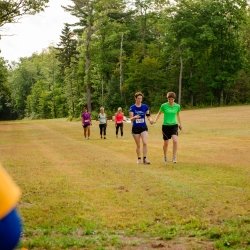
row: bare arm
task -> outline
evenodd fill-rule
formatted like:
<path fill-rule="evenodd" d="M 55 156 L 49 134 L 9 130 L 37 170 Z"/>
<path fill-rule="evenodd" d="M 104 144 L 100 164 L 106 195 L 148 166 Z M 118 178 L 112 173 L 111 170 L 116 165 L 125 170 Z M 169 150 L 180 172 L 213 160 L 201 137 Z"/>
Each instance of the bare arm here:
<path fill-rule="evenodd" d="M 161 111 L 159 111 L 156 116 L 154 120 L 154 123 L 156 123 L 159 118 L 161 114 Z"/>
<path fill-rule="evenodd" d="M 179 113 L 177 113 L 177 117 L 179 129 L 181 130 L 182 128 L 181 121 Z"/>
<path fill-rule="evenodd" d="M 147 118 L 151 125 L 154 123 L 154 122 L 151 116 L 149 116 L 151 115 L 147 116 Z"/>

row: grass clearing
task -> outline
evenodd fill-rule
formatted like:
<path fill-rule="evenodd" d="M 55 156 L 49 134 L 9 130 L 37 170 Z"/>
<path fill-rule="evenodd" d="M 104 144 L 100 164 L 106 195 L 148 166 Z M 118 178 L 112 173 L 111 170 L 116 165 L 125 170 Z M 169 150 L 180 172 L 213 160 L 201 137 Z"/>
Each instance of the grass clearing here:
<path fill-rule="evenodd" d="M 19 207 L 24 221 L 25 230 L 21 245 L 29 249 L 150 249 L 158 248 L 165 249 L 250 249 L 250 171 L 249 167 L 250 157 L 250 106 L 229 107 L 182 111 L 181 115 L 184 129 L 180 132 L 178 162 L 175 166 L 171 162 L 165 167 L 162 161 L 162 147 L 161 122 L 149 127 L 149 157 L 152 163 L 150 166 L 136 166 L 135 146 L 130 132 L 132 124 L 125 124 L 124 139 L 116 139 L 114 123 L 110 121 L 107 130 L 107 140 L 99 140 L 99 130 L 97 121 L 92 124 L 90 140 L 83 140 L 83 131 L 80 122 L 68 122 L 64 119 L 50 120 L 0 122 L 0 161 L 11 174 L 23 191 L 22 199 Z"/>

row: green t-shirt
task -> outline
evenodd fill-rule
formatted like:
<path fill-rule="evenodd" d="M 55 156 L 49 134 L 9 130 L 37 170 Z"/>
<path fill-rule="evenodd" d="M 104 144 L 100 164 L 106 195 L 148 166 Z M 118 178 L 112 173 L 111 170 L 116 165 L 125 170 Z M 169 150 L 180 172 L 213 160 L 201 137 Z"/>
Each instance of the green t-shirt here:
<path fill-rule="evenodd" d="M 180 105 L 176 103 L 173 104 L 173 106 L 169 105 L 169 103 L 168 102 L 161 104 L 160 110 L 163 114 L 164 113 L 163 125 L 173 125 L 178 124 L 177 119 L 177 115 L 180 111 Z"/>

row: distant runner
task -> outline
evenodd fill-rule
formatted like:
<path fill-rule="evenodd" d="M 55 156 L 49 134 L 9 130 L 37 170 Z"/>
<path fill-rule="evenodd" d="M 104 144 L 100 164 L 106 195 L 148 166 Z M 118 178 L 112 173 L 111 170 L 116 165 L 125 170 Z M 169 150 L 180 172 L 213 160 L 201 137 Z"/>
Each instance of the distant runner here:
<path fill-rule="evenodd" d="M 104 111 L 104 107 L 101 107 L 100 110 L 100 112 L 98 116 L 99 124 L 100 132 L 100 136 L 102 140 L 102 138 L 106 139 L 106 135 L 107 121 L 107 116 L 105 112 Z"/>
<path fill-rule="evenodd" d="M 90 131 L 91 119 L 91 115 L 88 111 L 88 108 L 86 107 L 84 107 L 82 115 L 82 124 L 84 131 L 84 137 L 85 139 L 89 139 L 90 135 Z"/>
<path fill-rule="evenodd" d="M 120 134 L 122 138 L 123 136 L 123 128 L 124 112 L 123 114 L 122 109 L 123 108 L 119 107 L 116 114 L 115 115 L 115 122 L 116 134 L 116 138 L 118 138 L 118 133 L 120 128 Z"/>

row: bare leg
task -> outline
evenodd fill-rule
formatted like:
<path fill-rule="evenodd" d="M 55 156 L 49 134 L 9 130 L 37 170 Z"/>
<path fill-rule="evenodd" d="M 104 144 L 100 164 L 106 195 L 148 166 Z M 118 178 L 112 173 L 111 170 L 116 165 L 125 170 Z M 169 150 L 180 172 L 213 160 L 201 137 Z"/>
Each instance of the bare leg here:
<path fill-rule="evenodd" d="M 143 163 L 146 164 L 150 164 L 150 161 L 148 161 L 147 156 L 147 145 L 148 133 L 149 132 L 145 131 L 141 133 L 141 136 L 143 144 Z"/>
<path fill-rule="evenodd" d="M 178 143 L 178 136 L 176 135 L 172 135 L 173 145 L 173 160 L 176 160 L 177 159 L 177 155 Z"/>
<path fill-rule="evenodd" d="M 141 135 L 143 146 L 143 157 L 147 157 L 147 145 L 148 133 L 149 132 L 145 131 L 141 133 Z"/>
<path fill-rule="evenodd" d="M 140 147 L 140 141 L 141 135 L 139 134 L 133 134 L 133 137 L 135 141 L 136 145 L 136 153 L 138 158 L 142 157 L 141 156 Z"/>
<path fill-rule="evenodd" d="M 164 140 L 163 148 L 164 158 L 168 157 L 167 156 L 168 142 L 168 140 Z"/>

